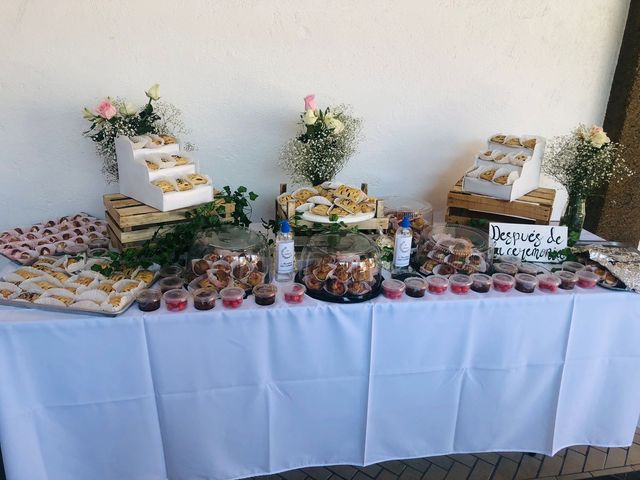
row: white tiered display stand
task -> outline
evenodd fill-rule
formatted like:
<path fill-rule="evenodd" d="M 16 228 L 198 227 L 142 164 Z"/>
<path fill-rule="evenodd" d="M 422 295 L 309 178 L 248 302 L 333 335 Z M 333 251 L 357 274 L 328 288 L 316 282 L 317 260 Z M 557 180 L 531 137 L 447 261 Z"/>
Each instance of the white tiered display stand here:
<path fill-rule="evenodd" d="M 145 159 L 150 155 L 166 154 L 172 155 L 181 153 L 179 143 L 161 146 L 157 148 L 148 148 L 134 149 L 131 141 L 126 136 L 120 136 L 115 141 L 118 164 L 120 193 L 164 212 L 178 209 L 213 201 L 213 187 L 210 179 L 207 185 L 194 185 L 193 190 L 169 192 L 163 193 L 162 189 L 152 184 L 151 182 L 163 178 L 173 179 L 199 172 L 195 162 L 189 164 L 154 170 L 148 169 Z"/>
<path fill-rule="evenodd" d="M 538 188 L 542 162 L 546 141 L 543 137 L 531 136 L 536 139 L 536 145 L 532 151 L 523 147 L 513 147 L 488 141 L 488 150 L 500 150 L 507 154 L 513 153 L 517 154 L 522 153 L 532 157 L 521 166 L 509 164 L 500 164 L 490 160 L 484 160 L 477 155 L 473 169 L 477 167 L 484 167 L 519 172 L 519 178 L 510 185 L 502 185 L 494 182 L 467 176 L 463 177 L 463 191 L 511 201 L 515 200 Z"/>

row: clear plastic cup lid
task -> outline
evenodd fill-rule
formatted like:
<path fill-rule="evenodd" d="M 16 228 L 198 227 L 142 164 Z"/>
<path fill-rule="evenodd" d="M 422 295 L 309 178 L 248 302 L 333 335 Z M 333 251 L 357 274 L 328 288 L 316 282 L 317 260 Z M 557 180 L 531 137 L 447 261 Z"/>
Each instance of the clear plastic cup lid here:
<path fill-rule="evenodd" d="M 245 292 L 243 289 L 236 287 L 226 287 L 220 291 L 220 294 L 223 299 L 243 299 Z"/>
<path fill-rule="evenodd" d="M 180 289 L 172 289 L 165 292 L 163 296 L 165 301 L 176 301 L 185 300 L 189 298 L 189 294 L 186 290 Z"/>
<path fill-rule="evenodd" d="M 144 289 L 139 292 L 137 296 L 137 300 L 142 301 L 159 300 L 162 296 L 162 294 L 160 290 L 154 289 Z"/>
<path fill-rule="evenodd" d="M 405 285 L 402 281 L 395 279 L 387 279 L 382 282 L 382 288 L 386 290 L 395 291 L 402 291 L 405 289 Z"/>
<path fill-rule="evenodd" d="M 169 276 L 171 277 L 166 277 L 159 280 L 158 285 L 162 288 L 181 288 L 184 282 L 183 282 L 182 278 L 174 276 Z"/>
<path fill-rule="evenodd" d="M 304 294 L 306 291 L 306 286 L 302 284 L 298 283 L 293 283 L 284 287 L 284 291 L 285 293 L 294 294 Z"/>
<path fill-rule="evenodd" d="M 261 297 L 271 297 L 276 295 L 277 291 L 277 287 L 272 284 L 261 284 L 253 287 L 253 295 Z"/>
<path fill-rule="evenodd" d="M 569 280 L 577 280 L 577 276 L 576 273 L 566 270 L 563 270 L 558 272 L 554 274 L 562 279 Z"/>
<path fill-rule="evenodd" d="M 494 281 L 496 281 L 502 283 L 508 283 L 512 285 L 516 284 L 515 283 L 515 278 L 510 275 L 503 273 L 494 273 L 492 277 Z"/>
<path fill-rule="evenodd" d="M 427 281 L 429 285 L 436 287 L 446 287 L 449 285 L 449 281 L 447 278 L 435 275 L 427 277 Z"/>
<path fill-rule="evenodd" d="M 515 280 L 522 283 L 533 284 L 537 284 L 538 280 L 538 278 L 532 275 L 525 273 L 519 273 L 515 275 Z"/>
<path fill-rule="evenodd" d="M 217 292 L 212 288 L 198 288 L 200 289 L 196 289 L 193 293 L 194 298 L 205 301 L 213 299 L 215 299 L 217 295 Z"/>
<path fill-rule="evenodd" d="M 470 275 L 470 277 L 473 282 L 490 283 L 491 283 L 492 278 L 488 275 L 480 273 L 474 273 Z"/>
<path fill-rule="evenodd" d="M 449 277 L 449 280 L 451 284 L 462 285 L 466 285 L 470 286 L 472 284 L 472 280 L 470 276 L 463 274 L 456 274 Z"/>
<path fill-rule="evenodd" d="M 561 284 L 561 279 L 558 275 L 554 274 L 542 274 L 537 277 L 539 282 L 548 283 L 552 283 L 556 285 L 557 286 Z"/>
<path fill-rule="evenodd" d="M 426 289 L 427 287 L 427 282 L 424 278 L 418 277 L 409 277 L 404 280 L 404 283 L 406 287 L 414 289 Z"/>
<path fill-rule="evenodd" d="M 588 270 L 581 270 L 576 272 L 577 277 L 582 279 L 594 281 L 597 281 L 601 278 L 596 274 Z"/>

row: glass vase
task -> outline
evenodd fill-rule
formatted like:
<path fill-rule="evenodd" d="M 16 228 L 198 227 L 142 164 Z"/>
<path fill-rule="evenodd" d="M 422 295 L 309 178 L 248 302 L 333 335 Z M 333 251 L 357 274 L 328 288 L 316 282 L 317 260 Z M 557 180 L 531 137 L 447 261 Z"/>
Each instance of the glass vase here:
<path fill-rule="evenodd" d="M 560 221 L 561 225 L 568 227 L 568 242 L 569 246 L 575 244 L 580 237 L 584 224 L 586 213 L 586 200 L 584 197 L 570 193 L 566 207 Z"/>

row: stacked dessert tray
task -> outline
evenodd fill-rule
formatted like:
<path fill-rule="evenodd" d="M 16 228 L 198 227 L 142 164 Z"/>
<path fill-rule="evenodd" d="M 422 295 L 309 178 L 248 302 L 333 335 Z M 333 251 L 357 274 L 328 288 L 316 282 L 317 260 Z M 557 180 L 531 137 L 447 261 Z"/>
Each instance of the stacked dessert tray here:
<path fill-rule="evenodd" d="M 197 164 L 188 154 L 181 151 L 176 139 L 168 135 L 148 135 L 133 137 L 120 136 L 116 140 L 116 151 L 118 162 L 120 193 L 164 212 L 183 208 L 208 202 L 213 198 L 213 189 L 211 179 L 206 175 L 199 173 Z"/>
<path fill-rule="evenodd" d="M 491 137 L 487 143 L 487 148 L 477 154 L 475 158 L 473 167 L 466 172 L 463 181 L 463 191 L 511 201 L 517 199 L 538 188 L 542 161 L 546 141 L 543 137 L 526 135 L 520 136 L 497 134 Z"/>
<path fill-rule="evenodd" d="M 114 317 L 122 314 L 133 304 L 139 291 L 153 284 L 157 275 L 157 267 L 144 268 L 140 267 L 126 271 L 102 273 L 95 270 L 95 266 L 108 267 L 110 262 L 108 258 L 100 257 L 92 258 L 84 254 L 79 255 L 65 255 L 60 257 L 40 256 L 32 266 L 21 266 L 4 273 L 0 278 L 0 305 L 72 313 L 87 313 Z"/>
<path fill-rule="evenodd" d="M 86 248 L 91 244 L 100 244 L 104 246 L 108 245 L 107 228 L 106 222 L 85 213 L 78 213 L 73 215 L 69 215 L 44 221 L 34 225 L 18 227 L 0 232 L 0 254 L 21 265 L 28 265 L 34 262 L 40 255 L 57 255 L 70 252 L 76 249 Z"/>

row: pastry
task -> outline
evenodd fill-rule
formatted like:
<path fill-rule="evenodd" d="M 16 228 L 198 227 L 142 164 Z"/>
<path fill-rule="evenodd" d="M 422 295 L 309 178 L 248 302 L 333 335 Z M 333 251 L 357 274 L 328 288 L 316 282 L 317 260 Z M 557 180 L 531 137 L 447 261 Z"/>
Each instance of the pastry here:
<path fill-rule="evenodd" d="M 149 170 L 158 170 L 159 168 L 157 164 L 146 160 L 145 162 Z"/>
<path fill-rule="evenodd" d="M 523 147 L 533 150 L 535 147 L 536 143 L 536 139 L 534 138 L 529 138 L 531 139 L 522 140 L 521 143 Z"/>
<path fill-rule="evenodd" d="M 67 306 L 71 305 L 71 302 L 72 304 L 74 300 L 73 297 L 68 297 L 60 295 L 52 295 L 51 297 L 58 300 L 62 302 Z"/>
<path fill-rule="evenodd" d="M 328 212 L 330 207 L 325 205 L 317 205 L 311 209 L 310 212 L 316 215 L 323 216 L 328 216 Z"/>
<path fill-rule="evenodd" d="M 5 299 L 14 294 L 15 292 L 5 289 L 0 289 L 0 297 L 5 298 Z"/>
<path fill-rule="evenodd" d="M 506 156 L 506 154 L 501 152 L 499 152 L 493 157 L 494 161 L 499 162 L 503 160 Z"/>
<path fill-rule="evenodd" d="M 59 271 L 57 272 L 51 272 L 51 276 L 55 278 L 62 283 L 66 282 L 69 278 L 69 274 L 68 276 L 65 272 L 61 272 Z"/>
<path fill-rule="evenodd" d="M 291 194 L 287 194 L 285 193 L 278 196 L 278 203 L 283 206 L 287 204 L 289 200 L 293 199 L 292 198 Z"/>
<path fill-rule="evenodd" d="M 34 283 L 43 290 L 48 290 L 52 288 L 56 288 L 56 285 L 53 284 L 47 281 L 43 281 L 45 280 Z"/>
<path fill-rule="evenodd" d="M 113 289 L 112 283 L 111 283 L 106 282 L 101 284 L 96 288 L 106 293 L 110 293 L 114 290 Z"/>
<path fill-rule="evenodd" d="M 207 184 L 208 182 L 207 178 L 202 175 L 193 173 L 195 174 L 193 174 L 187 175 L 188 180 L 194 185 Z"/>
<path fill-rule="evenodd" d="M 171 155 L 171 156 L 175 162 L 176 166 L 188 164 L 188 160 L 186 157 L 179 155 L 173 154 L 175 155 Z"/>
<path fill-rule="evenodd" d="M 376 211 L 376 208 L 375 203 L 363 203 L 359 205 L 358 206 L 358 212 L 363 213 L 371 213 Z"/>
<path fill-rule="evenodd" d="M 159 135 L 158 135 L 164 142 L 165 145 L 175 144 L 176 142 L 176 138 L 170 135 L 165 134 L 161 134 Z"/>
<path fill-rule="evenodd" d="M 121 303 L 123 297 L 120 295 L 113 295 L 108 301 L 109 304 L 114 307 L 119 307 Z"/>
<path fill-rule="evenodd" d="M 366 196 L 362 190 L 346 185 L 342 185 L 335 190 L 335 196 L 346 198 L 356 203 L 358 203 L 363 200 Z"/>
<path fill-rule="evenodd" d="M 504 143 L 506 136 L 501 134 L 496 134 L 490 138 L 490 141 L 496 143 L 500 143 L 500 144 Z"/>
<path fill-rule="evenodd" d="M 131 291 L 135 289 L 139 286 L 139 284 L 132 282 L 129 283 L 123 287 L 121 291 L 123 292 L 127 292 Z"/>
<path fill-rule="evenodd" d="M 169 181 L 165 180 L 157 180 L 152 182 L 152 184 L 160 188 L 161 188 L 162 192 L 164 193 L 176 191 L 172 184 Z"/>
<path fill-rule="evenodd" d="M 193 185 L 184 179 L 180 178 L 179 178 L 177 179 L 176 180 L 176 184 L 179 192 L 180 191 L 185 191 L 193 189 Z"/>
<path fill-rule="evenodd" d="M 339 198 L 335 200 L 334 204 L 351 214 L 355 213 L 358 209 L 358 204 L 346 198 Z"/>
<path fill-rule="evenodd" d="M 34 301 L 40 297 L 40 294 L 31 292 L 22 292 L 15 298 L 18 300 L 24 300 L 29 302 L 33 302 Z"/>
<path fill-rule="evenodd" d="M 251 287 L 254 287 L 264 282 L 264 274 L 260 272 L 256 271 L 255 271 L 248 275 L 247 282 Z"/>
<path fill-rule="evenodd" d="M 291 196 L 295 199 L 300 201 L 305 202 L 310 198 L 318 194 L 314 189 L 308 188 L 301 188 L 293 192 Z"/>
<path fill-rule="evenodd" d="M 115 282 L 126 278 L 124 274 L 121 272 L 113 272 L 109 277 L 109 279 Z"/>
<path fill-rule="evenodd" d="M 502 185 L 506 185 L 508 179 L 508 175 L 502 175 L 498 177 L 497 177 L 493 180 L 494 182 Z"/>
<path fill-rule="evenodd" d="M 510 137 L 504 141 L 504 144 L 510 146 L 518 147 L 522 146 L 520 141 L 519 137 Z"/>
<path fill-rule="evenodd" d="M 491 169 L 480 174 L 480 177 L 481 179 L 491 181 L 497 170 Z"/>

